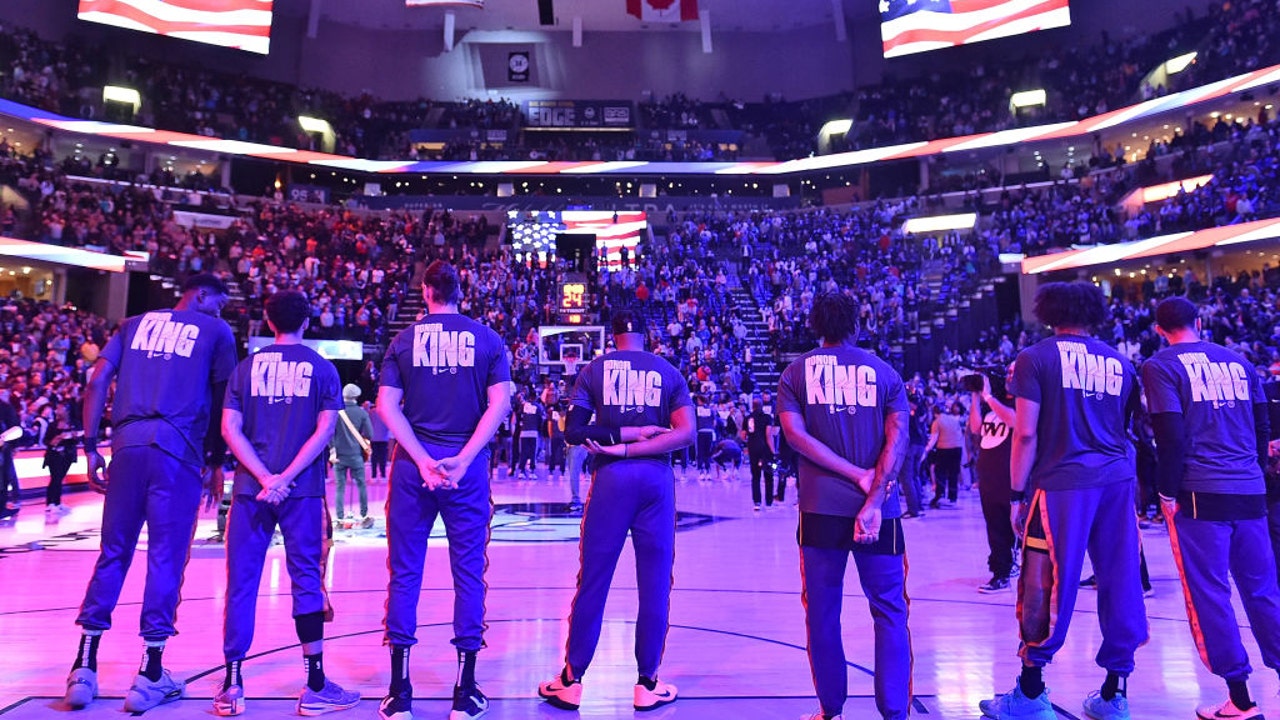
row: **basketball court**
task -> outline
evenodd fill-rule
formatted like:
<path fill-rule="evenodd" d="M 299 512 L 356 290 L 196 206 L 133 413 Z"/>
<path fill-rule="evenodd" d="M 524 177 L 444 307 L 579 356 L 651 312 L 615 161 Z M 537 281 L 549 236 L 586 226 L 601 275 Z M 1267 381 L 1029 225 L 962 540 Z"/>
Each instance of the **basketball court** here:
<path fill-rule="evenodd" d="M 764 513 L 752 513 L 749 484 L 744 479 L 733 482 L 680 481 L 676 492 L 680 511 L 672 624 L 661 676 L 680 687 L 681 701 L 650 715 L 660 718 L 796 718 L 817 708 L 806 657 L 792 498 Z M 504 472 L 494 485 L 495 519 L 490 551 L 487 651 L 481 652 L 478 677 L 498 719 L 572 717 L 537 700 L 536 687 L 561 667 L 567 612 L 577 574 L 578 519 L 567 512 L 568 488 L 564 481 L 507 481 Z M 920 717 L 977 718 L 977 701 L 1010 687 L 1018 670 L 1013 594 L 979 595 L 975 588 L 986 579 L 985 538 L 975 491 L 962 492 L 959 504 L 907 522 L 916 712 Z M 79 492 L 67 498 L 74 512 L 54 524 L 46 524 L 41 504 L 32 500 L 13 527 L 0 528 L 0 663 L 0 716 L 22 720 L 69 716 L 59 700 L 80 633 L 73 623 L 96 553 L 101 497 Z M 380 508 L 386 485 L 369 488 L 379 521 L 371 530 L 339 530 L 328 577 L 336 618 L 326 626 L 326 671 L 332 679 L 364 694 L 365 702 L 348 717 L 373 717 L 389 678 L 387 652 L 381 643 L 386 551 Z M 1203 668 L 1192 643 L 1166 534 L 1156 526 L 1143 531 L 1156 594 L 1148 603 L 1152 641 L 1138 653 L 1138 669 L 1129 684 L 1134 718 L 1192 718 L 1197 702 L 1222 700 L 1226 689 Z M 159 718 L 209 715 L 214 685 L 222 680 L 221 634 L 225 564 L 213 513 L 204 513 L 184 582 L 178 637 L 171 639 L 164 660 L 176 676 L 188 679 L 187 699 L 147 714 Z M 281 546 L 270 551 L 258 609 L 258 633 L 244 670 L 250 717 L 289 716 L 303 679 Z M 446 717 L 456 667 L 451 638 L 452 596 L 443 536 L 432 539 L 412 667 L 418 718 Z M 632 652 L 635 593 L 634 567 L 629 549 L 619 564 L 595 663 L 586 676 L 582 717 L 630 717 L 635 668 Z M 117 718 L 142 651 L 136 632 L 144 566 L 136 562 L 100 652 L 101 699 L 75 717 Z M 1084 591 L 1068 645 L 1045 675 L 1062 718 L 1081 717 L 1080 701 L 1103 677 L 1091 660 L 1099 645 L 1093 592 Z M 851 567 L 845 593 L 844 634 L 851 696 L 845 718 L 877 718 L 873 702 L 871 621 Z M 1266 711 L 1280 714 L 1277 676 L 1259 664 L 1251 686 Z M 1256 646 L 1246 632 L 1246 644 L 1257 661 Z"/>

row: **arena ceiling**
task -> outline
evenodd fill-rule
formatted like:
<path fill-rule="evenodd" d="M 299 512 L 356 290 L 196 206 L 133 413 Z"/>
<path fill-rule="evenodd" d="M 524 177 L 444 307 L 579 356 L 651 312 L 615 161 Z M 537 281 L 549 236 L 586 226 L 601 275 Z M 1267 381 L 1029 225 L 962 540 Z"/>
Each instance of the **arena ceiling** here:
<path fill-rule="evenodd" d="M 698 0 L 699 8 L 709 12 L 714 27 L 720 31 L 766 32 L 830 25 L 837 7 L 847 15 L 865 13 L 870 21 L 875 22 L 875 5 L 865 0 Z M 276 0 L 276 12 L 306 18 L 315 2 L 322 17 L 343 24 L 385 29 L 431 29 L 443 27 L 445 8 L 406 7 L 404 0 Z M 700 24 L 692 22 L 675 25 L 649 25 L 626 13 L 624 0 L 553 0 L 558 29 L 569 30 L 574 17 L 581 17 L 584 31 L 628 32 L 642 30 L 697 31 Z M 486 0 L 486 8 L 450 7 L 456 13 L 458 30 L 527 30 L 540 29 L 537 0 Z"/>

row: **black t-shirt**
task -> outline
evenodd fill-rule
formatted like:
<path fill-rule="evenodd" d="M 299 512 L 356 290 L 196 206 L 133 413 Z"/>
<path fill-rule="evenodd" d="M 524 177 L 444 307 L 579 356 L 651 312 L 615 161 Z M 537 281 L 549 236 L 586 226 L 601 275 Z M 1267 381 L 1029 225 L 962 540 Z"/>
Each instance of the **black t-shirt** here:
<path fill-rule="evenodd" d="M 748 451 L 753 454 L 766 454 L 770 452 L 767 438 L 769 429 L 773 423 L 773 418 L 761 410 L 757 410 L 747 417 L 745 424 L 748 435 Z"/>

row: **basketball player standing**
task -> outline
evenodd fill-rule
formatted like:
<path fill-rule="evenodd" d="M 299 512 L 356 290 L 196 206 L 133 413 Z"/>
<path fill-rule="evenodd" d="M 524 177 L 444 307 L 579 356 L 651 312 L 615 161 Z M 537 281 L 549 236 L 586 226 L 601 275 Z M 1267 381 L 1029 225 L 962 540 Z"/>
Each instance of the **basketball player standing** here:
<path fill-rule="evenodd" d="M 222 433 L 238 462 L 233 485 L 233 498 L 226 529 L 227 585 L 224 619 L 224 652 L 227 676 L 212 703 L 217 716 L 237 716 L 245 710 L 241 668 L 253 639 L 258 592 L 266 554 L 277 526 L 283 536 L 292 597 L 292 616 L 303 652 L 307 678 L 296 707 L 298 714 L 310 716 L 354 707 L 360 700 L 359 693 L 347 691 L 326 678 L 323 667 L 323 630 L 325 603 L 322 573 L 325 524 L 325 469 L 322 455 L 335 430 L 338 412 L 343 408 L 339 376 L 333 364 L 300 343 L 311 313 L 311 305 L 300 291 L 280 291 L 266 301 L 266 318 L 276 341 L 240 363 L 228 386 L 222 420 Z"/>
<path fill-rule="evenodd" d="M 671 453 L 693 445 L 696 426 L 695 413 L 687 384 L 674 365 L 643 349 L 646 330 L 643 316 L 629 310 L 615 311 L 611 321 L 616 350 L 594 360 L 578 374 L 566 432 L 567 442 L 584 444 L 596 455 L 593 478 L 583 516 L 578 587 L 571 605 L 565 665 L 559 676 L 540 685 L 538 694 L 556 707 L 575 711 L 581 703 L 582 679 L 593 659 L 602 627 L 605 604 L 616 563 L 630 531 L 636 558 L 639 608 L 635 631 L 638 679 L 633 691 L 633 707 L 642 712 L 675 702 L 678 688 L 657 678 L 669 626 L 669 609 L 675 546 L 675 497 Z"/>
<path fill-rule="evenodd" d="M 1268 534 L 1265 471 L 1270 425 L 1266 398 L 1257 376 L 1244 358 L 1221 346 L 1200 339 L 1197 306 L 1183 297 L 1170 297 L 1156 306 L 1156 332 L 1170 343 L 1143 365 L 1143 383 L 1158 448 L 1158 489 L 1184 591 L 1193 639 L 1208 669 L 1227 682 L 1229 697 L 1224 703 L 1197 708 L 1198 718 L 1244 720 L 1263 716 L 1250 696 L 1246 682 L 1252 670 L 1232 605 L 1229 578 L 1234 580 L 1266 666 L 1280 671 L 1280 593 Z"/>
<path fill-rule="evenodd" d="M 1102 291 L 1089 282 L 1045 284 L 1035 296 L 1034 315 L 1055 334 L 1019 353 L 1009 390 L 1016 399 L 1015 425 L 1011 450 L 1011 486 L 1016 528 L 1025 535 L 1017 604 L 1023 669 L 1011 692 L 980 704 L 983 714 L 1001 720 L 1051 720 L 1059 716 L 1048 697 L 1042 672 L 1064 643 L 1072 619 L 1085 553 L 1089 554 L 1097 578 L 1099 621 L 1103 639 L 1095 660 L 1107 673 L 1103 685 L 1084 699 L 1085 714 L 1094 719 L 1129 719 L 1126 680 L 1134 668 L 1134 653 L 1148 638 L 1139 567 L 1140 546 L 1135 512 L 1136 470 L 1133 447 L 1127 436 L 1128 419 L 1140 402 L 1134 368 L 1117 351 L 1089 334 L 1108 317 Z"/>
<path fill-rule="evenodd" d="M 898 373 L 874 355 L 853 345 L 857 332 L 857 301 L 842 293 L 825 293 L 815 297 L 809 321 L 822 346 L 801 356 L 784 371 L 779 384 L 779 408 L 782 427 L 799 456 L 799 543 L 809 658 L 821 710 L 810 720 L 829 720 L 840 717 L 847 697 L 847 670 L 840 621 L 846 565 L 851 552 L 874 620 L 876 706 L 883 718 L 895 720 L 909 717 L 912 663 L 908 622 L 908 601 L 905 588 L 906 562 L 900 505 L 895 480 L 905 457 L 909 431 L 909 411 L 904 383 Z"/>
<path fill-rule="evenodd" d="M 412 689 L 409 673 L 409 653 L 416 640 L 417 617 L 428 538 L 437 515 L 444 519 L 455 593 L 453 631 L 459 661 L 450 720 L 477 718 L 487 713 L 490 703 L 478 687 L 475 676 L 476 654 L 483 647 L 486 555 L 492 507 L 489 480 L 488 446 L 504 417 L 511 412 L 510 371 L 505 347 L 497 333 L 457 312 L 462 293 L 458 273 L 451 264 L 436 260 L 424 271 L 423 286 L 428 313 L 396 336 L 387 352 L 382 369 L 377 409 L 397 443 L 389 483 L 387 510 L 390 578 L 386 619 L 386 642 L 390 645 L 392 676 L 389 691 L 379 707 L 382 720 L 411 720 Z"/>
<path fill-rule="evenodd" d="M 100 552 L 76 623 L 84 629 L 79 652 L 67 682 L 66 703 L 73 708 L 83 708 L 97 696 L 97 651 L 101 636 L 109 627 L 144 522 L 148 530 L 147 571 L 139 625 L 146 647 L 143 662 L 123 705 L 127 712 L 142 712 L 182 697 L 185 685 L 162 667 L 162 653 L 167 639 L 177 633 L 174 626 L 182 581 L 204 486 L 208 488 L 209 508 L 219 503 L 223 492 L 222 461 L 226 449 L 213 417 L 220 414 L 226 383 L 236 366 L 235 340 L 229 326 L 218 317 L 227 301 L 227 287 L 212 274 L 197 274 L 185 281 L 181 298 L 172 310 L 154 311 L 127 319 L 96 360 L 84 398 L 84 442 L 90 487 L 104 494 Z M 98 434 L 112 380 L 117 380 L 113 406 L 112 464 L 108 470 L 98 450 Z"/>

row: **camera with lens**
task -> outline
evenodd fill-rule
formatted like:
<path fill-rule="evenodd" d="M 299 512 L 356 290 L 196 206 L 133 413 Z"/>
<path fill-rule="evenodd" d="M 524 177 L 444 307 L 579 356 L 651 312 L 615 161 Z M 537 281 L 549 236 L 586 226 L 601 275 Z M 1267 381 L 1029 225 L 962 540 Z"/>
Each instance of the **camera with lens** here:
<path fill-rule="evenodd" d="M 973 393 L 982 393 L 984 386 L 984 378 L 989 381 L 992 395 L 998 398 L 1005 397 L 1005 368 L 997 366 L 974 368 L 975 372 L 962 376 L 959 381 L 959 385 L 962 391 Z"/>

